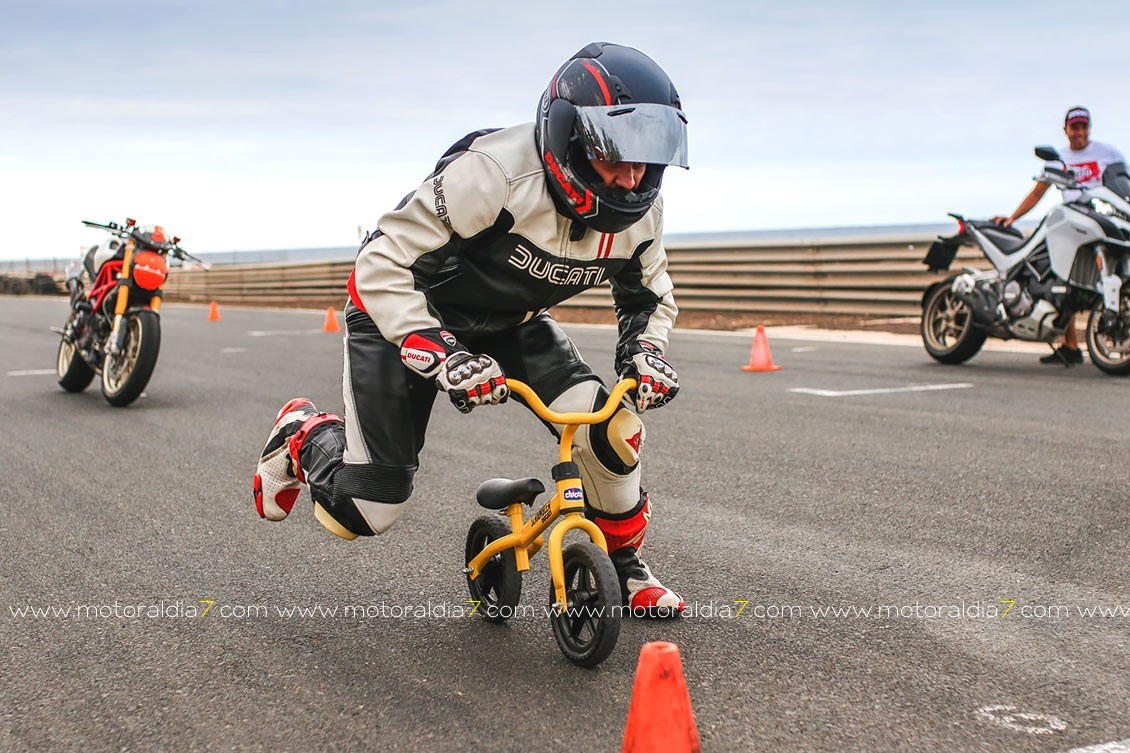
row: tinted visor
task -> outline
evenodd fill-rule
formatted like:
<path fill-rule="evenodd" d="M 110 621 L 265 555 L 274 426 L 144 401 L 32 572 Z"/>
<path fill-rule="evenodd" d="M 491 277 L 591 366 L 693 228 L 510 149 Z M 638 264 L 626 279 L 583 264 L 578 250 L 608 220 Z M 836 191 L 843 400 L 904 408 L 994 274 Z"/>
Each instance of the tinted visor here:
<path fill-rule="evenodd" d="M 644 104 L 582 107 L 577 108 L 576 126 L 592 156 L 612 162 L 633 162 L 687 167 L 686 117 L 681 111 L 671 106 L 649 103 Z"/>

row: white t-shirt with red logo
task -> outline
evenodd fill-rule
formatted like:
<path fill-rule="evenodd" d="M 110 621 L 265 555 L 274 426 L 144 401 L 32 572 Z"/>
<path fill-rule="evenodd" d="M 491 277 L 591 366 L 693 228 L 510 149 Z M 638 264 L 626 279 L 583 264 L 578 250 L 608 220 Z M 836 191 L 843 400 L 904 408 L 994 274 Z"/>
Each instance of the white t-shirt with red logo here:
<path fill-rule="evenodd" d="M 1102 175 L 1108 166 L 1114 163 L 1126 161 L 1120 151 L 1107 143 L 1092 141 L 1086 147 L 1077 151 L 1071 150 L 1069 145 L 1063 148 L 1059 152 L 1069 170 L 1074 172 L 1078 183 L 1086 187 L 1093 187 L 1101 184 Z M 1063 199 L 1065 202 L 1077 200 L 1083 192 L 1074 189 L 1063 190 Z M 1057 162 L 1047 162 L 1047 167 L 1061 168 Z"/>

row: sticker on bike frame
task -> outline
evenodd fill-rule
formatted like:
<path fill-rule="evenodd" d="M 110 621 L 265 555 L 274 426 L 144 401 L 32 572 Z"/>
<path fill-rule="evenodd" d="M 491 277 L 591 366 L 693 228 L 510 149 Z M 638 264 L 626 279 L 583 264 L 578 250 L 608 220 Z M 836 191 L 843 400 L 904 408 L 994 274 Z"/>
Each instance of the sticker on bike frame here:
<path fill-rule="evenodd" d="M 569 488 L 564 491 L 563 496 L 565 500 L 574 501 L 583 501 L 584 497 L 581 489 L 576 487 Z"/>

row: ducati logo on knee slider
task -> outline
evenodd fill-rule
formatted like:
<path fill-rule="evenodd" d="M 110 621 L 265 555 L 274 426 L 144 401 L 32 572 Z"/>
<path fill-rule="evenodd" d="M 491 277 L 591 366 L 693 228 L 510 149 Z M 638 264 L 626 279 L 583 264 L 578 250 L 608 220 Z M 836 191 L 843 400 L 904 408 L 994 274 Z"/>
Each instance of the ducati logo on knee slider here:
<path fill-rule="evenodd" d="M 627 439 L 626 438 L 626 443 L 639 455 L 642 438 L 642 429 L 633 436 Z"/>

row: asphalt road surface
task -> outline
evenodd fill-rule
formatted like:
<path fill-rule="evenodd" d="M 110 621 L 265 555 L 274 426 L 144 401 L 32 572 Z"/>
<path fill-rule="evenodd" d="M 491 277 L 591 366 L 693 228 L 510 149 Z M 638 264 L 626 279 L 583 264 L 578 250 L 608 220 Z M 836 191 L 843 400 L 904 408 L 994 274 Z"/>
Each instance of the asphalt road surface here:
<path fill-rule="evenodd" d="M 645 553 L 654 571 L 688 599 L 688 615 L 671 622 L 626 621 L 614 654 L 597 670 L 579 670 L 560 656 L 545 617 L 525 616 L 500 627 L 466 616 L 462 553 L 477 483 L 492 476 L 548 476 L 555 449 L 548 434 L 515 403 L 462 415 L 438 401 L 413 500 L 395 529 L 377 539 L 341 542 L 316 524 L 306 497 L 285 523 L 262 522 L 254 513 L 249 478 L 277 408 L 288 398 L 304 394 L 325 410 L 340 411 L 341 337 L 321 332 L 322 313 L 222 308 L 223 322 L 209 324 L 202 306 L 166 306 L 160 360 L 146 395 L 129 409 L 111 409 L 94 386 L 82 395 L 63 394 L 51 374 L 64 300 L 0 297 L 0 478 L 0 634 L 4 655 L 0 700 L 0 750 L 192 750 L 619 751 L 638 652 L 646 641 L 678 643 L 704 751 L 1067 751 L 1114 742 L 1130 750 L 1130 514 L 1127 466 L 1130 380 L 1107 377 L 1089 364 L 1071 369 L 1038 366 L 1039 350 L 984 351 L 963 368 L 935 365 L 921 348 L 770 336 L 779 373 L 744 373 L 753 336 L 676 332 L 670 354 L 684 387 L 674 404 L 648 415 L 644 475 L 656 509 Z M 582 351 L 607 377 L 615 333 L 596 327 L 569 327 Z M 537 611 L 547 601 L 548 567 L 540 555 L 526 579 L 522 603 Z"/>

